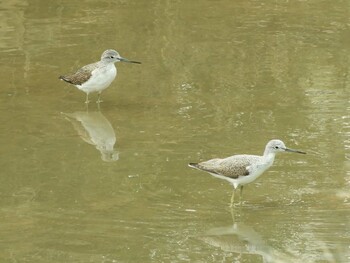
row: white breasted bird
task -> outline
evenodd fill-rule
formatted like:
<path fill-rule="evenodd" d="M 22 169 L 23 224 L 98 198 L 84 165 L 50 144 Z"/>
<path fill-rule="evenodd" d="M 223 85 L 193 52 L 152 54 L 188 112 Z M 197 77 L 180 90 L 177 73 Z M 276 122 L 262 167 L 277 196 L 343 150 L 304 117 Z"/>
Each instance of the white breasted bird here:
<path fill-rule="evenodd" d="M 241 198 L 243 186 L 255 180 L 273 164 L 276 153 L 281 152 L 291 152 L 303 154 L 307 154 L 304 152 L 287 148 L 281 140 L 270 140 L 266 146 L 263 156 L 242 154 L 243 155 L 236 155 L 221 159 L 218 158 L 198 163 L 189 163 L 189 166 L 209 173 L 218 178 L 223 179 L 229 182 L 233 185 L 234 189 L 231 200 L 231 207 L 233 204 L 235 191 L 240 185 L 241 189 Z"/>
<path fill-rule="evenodd" d="M 107 88 L 112 82 L 115 78 L 117 74 L 117 70 L 114 63 L 119 62 L 124 62 L 141 64 L 141 62 L 128 60 L 128 59 L 121 57 L 117 51 L 110 49 L 103 52 L 101 56 L 101 60 L 97 62 L 87 65 L 83 67 L 78 70 L 73 74 L 69 74 L 61 76 L 58 78 L 76 86 L 80 90 L 84 91 L 86 94 L 86 99 L 85 103 L 89 103 L 89 94 L 93 92 L 98 92 L 98 99 L 96 102 L 98 103 L 102 102 L 101 98 L 101 94 L 103 90 Z"/>

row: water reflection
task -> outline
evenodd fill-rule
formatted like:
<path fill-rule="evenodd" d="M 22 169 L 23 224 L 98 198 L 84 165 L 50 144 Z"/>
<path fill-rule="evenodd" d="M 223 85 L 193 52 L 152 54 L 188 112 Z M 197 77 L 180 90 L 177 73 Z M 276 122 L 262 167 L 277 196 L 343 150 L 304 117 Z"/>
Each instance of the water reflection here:
<path fill-rule="evenodd" d="M 117 161 L 119 158 L 119 154 L 114 148 L 116 141 L 116 137 L 115 132 L 111 124 L 108 120 L 100 111 L 92 112 L 87 112 L 79 111 L 72 113 L 61 113 L 65 116 L 67 120 L 71 122 L 74 128 L 82 139 L 89 144 L 94 145 L 98 151 L 100 151 L 102 160 L 108 162 Z"/>
<path fill-rule="evenodd" d="M 249 225 L 234 219 L 234 215 L 232 215 L 233 220 L 234 220 L 232 225 L 220 227 L 213 228 L 207 231 L 201 236 L 198 237 L 198 239 L 212 246 L 221 248 L 224 252 L 230 252 L 238 254 L 237 259 L 239 262 L 242 255 L 257 256 L 261 257 L 262 262 L 296 262 L 296 258 L 286 254 L 278 251 L 272 247 L 268 245 L 261 235 L 256 231 Z"/>

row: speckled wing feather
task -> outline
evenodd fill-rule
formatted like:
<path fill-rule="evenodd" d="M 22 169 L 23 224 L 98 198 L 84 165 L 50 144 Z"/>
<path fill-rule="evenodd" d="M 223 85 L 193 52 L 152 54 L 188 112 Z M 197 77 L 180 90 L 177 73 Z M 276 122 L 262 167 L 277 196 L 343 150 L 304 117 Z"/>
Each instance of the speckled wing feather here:
<path fill-rule="evenodd" d="M 97 68 L 98 64 L 98 62 L 84 66 L 75 73 L 71 75 L 67 75 L 61 76 L 58 78 L 74 85 L 81 85 L 87 81 L 89 80 L 92 75 L 92 71 Z"/>
<path fill-rule="evenodd" d="M 249 170 L 249 166 L 253 163 L 257 163 L 261 157 L 253 155 L 237 155 L 229 157 L 222 159 L 214 159 L 203 162 L 196 164 L 191 164 L 196 168 L 212 173 L 228 177 L 235 179 L 239 178 L 241 176 L 246 176 L 250 174 Z"/>

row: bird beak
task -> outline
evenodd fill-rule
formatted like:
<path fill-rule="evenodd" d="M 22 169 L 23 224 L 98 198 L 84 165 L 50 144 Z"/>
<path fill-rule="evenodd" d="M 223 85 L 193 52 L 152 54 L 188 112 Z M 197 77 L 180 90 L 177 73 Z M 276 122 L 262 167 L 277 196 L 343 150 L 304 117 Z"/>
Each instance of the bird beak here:
<path fill-rule="evenodd" d="M 129 60 L 125 58 L 121 57 L 120 56 L 119 61 L 123 62 L 132 63 L 141 64 L 141 62 Z"/>
<path fill-rule="evenodd" d="M 301 151 L 288 148 L 283 149 L 287 152 L 292 152 L 302 154 L 306 154 L 306 152 Z"/>

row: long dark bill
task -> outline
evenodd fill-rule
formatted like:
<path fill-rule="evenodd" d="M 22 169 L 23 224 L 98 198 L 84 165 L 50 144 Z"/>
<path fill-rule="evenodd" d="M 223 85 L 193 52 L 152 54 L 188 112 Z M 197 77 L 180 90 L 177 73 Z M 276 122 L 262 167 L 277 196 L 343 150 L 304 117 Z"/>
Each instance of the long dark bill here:
<path fill-rule="evenodd" d="M 125 58 L 120 58 L 118 59 L 122 62 L 132 63 L 141 64 L 141 62 L 129 60 Z"/>
<path fill-rule="evenodd" d="M 306 154 L 307 153 L 299 150 L 296 150 L 288 148 L 285 148 L 286 153 L 287 152 L 290 152 L 302 154 Z"/>

